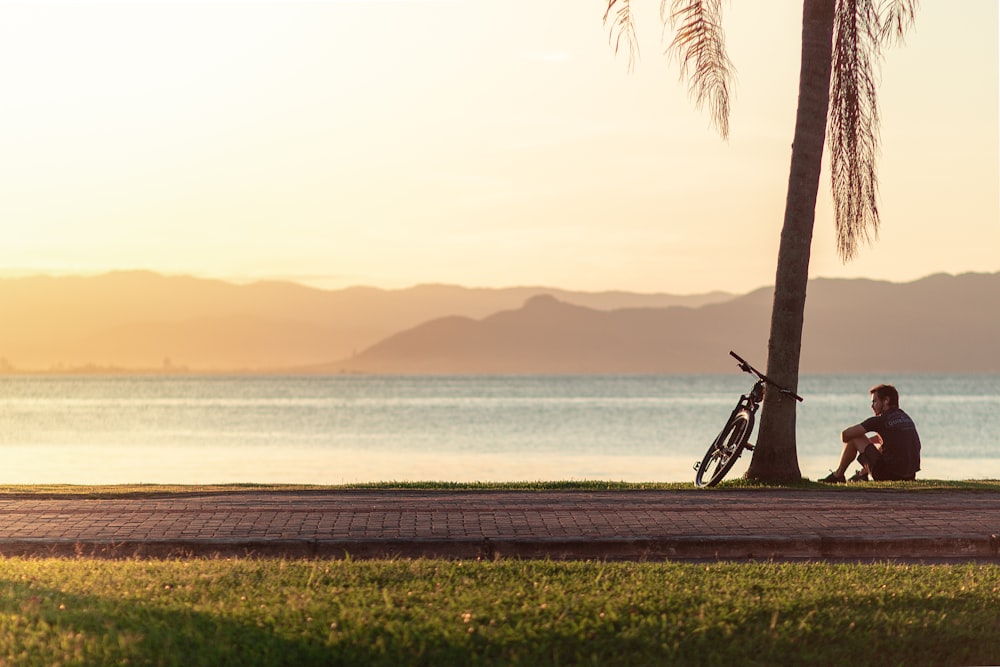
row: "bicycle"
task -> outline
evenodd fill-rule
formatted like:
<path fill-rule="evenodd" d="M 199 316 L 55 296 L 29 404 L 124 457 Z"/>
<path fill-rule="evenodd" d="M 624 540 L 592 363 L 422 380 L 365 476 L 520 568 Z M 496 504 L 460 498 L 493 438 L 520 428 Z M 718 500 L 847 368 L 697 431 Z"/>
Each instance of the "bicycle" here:
<path fill-rule="evenodd" d="M 730 350 L 730 355 L 736 359 L 741 370 L 755 376 L 757 380 L 748 394 L 742 395 L 723 429 L 715 439 L 702 460 L 694 465 L 696 472 L 695 481 L 696 487 L 711 487 L 717 485 L 731 469 L 742 454 L 744 449 L 752 451 L 754 447 L 749 440 L 755 424 L 755 415 L 763 399 L 766 385 L 771 385 L 780 392 L 800 402 L 804 399 L 790 390 L 782 387 L 763 374 L 734 352 Z"/>

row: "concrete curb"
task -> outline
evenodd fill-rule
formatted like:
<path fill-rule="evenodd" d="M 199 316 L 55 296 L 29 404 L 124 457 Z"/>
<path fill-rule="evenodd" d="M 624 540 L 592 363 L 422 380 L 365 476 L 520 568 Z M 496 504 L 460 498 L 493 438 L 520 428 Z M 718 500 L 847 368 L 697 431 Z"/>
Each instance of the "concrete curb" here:
<path fill-rule="evenodd" d="M 476 560 L 520 559 L 634 561 L 869 561 L 1000 562 L 1000 539 L 997 535 L 940 537 L 836 538 L 819 535 L 798 537 L 748 536 L 653 538 L 546 538 L 370 539 L 221 539 L 199 540 L 155 539 L 115 541 L 94 540 L 32 539 L 0 540 L 0 556 L 9 557 L 104 558 L 108 559 L 179 558 L 201 557 L 358 559 L 429 558 Z"/>

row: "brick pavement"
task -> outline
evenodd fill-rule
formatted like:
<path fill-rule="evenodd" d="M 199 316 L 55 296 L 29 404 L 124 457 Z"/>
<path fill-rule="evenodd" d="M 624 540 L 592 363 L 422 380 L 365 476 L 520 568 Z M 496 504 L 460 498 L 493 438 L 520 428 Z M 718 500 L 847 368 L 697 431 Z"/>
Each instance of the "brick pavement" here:
<path fill-rule="evenodd" d="M 847 489 L 834 491 L 763 490 L 624 491 L 608 492 L 377 491 L 289 491 L 194 493 L 112 499 L 87 499 L 76 497 L 0 497 L 0 554 L 45 556 L 170 557 L 180 556 L 399 557 L 701 560 L 706 559 L 1000 561 L 1000 494 L 965 492 L 918 492 Z"/>

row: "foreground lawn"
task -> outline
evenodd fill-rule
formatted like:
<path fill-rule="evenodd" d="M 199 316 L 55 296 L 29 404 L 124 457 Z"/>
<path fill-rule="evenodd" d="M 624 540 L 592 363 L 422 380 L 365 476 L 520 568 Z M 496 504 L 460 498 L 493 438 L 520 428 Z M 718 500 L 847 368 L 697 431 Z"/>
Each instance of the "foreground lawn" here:
<path fill-rule="evenodd" d="M 127 561 L 0 559 L 0 663 L 22 665 L 545 665 L 568 664 L 627 665 L 689 664 L 722 665 L 948 665 L 997 664 L 1000 659 L 1000 565 L 920 566 L 890 565 L 583 563 L 528 562 L 199 560 Z"/>

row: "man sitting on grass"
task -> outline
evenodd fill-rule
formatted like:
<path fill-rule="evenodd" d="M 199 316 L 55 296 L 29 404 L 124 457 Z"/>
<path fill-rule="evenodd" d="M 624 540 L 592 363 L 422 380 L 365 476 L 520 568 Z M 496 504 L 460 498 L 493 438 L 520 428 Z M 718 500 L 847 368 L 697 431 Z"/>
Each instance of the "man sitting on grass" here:
<path fill-rule="evenodd" d="M 845 471 L 856 458 L 864 467 L 851 477 L 851 481 L 867 481 L 870 477 L 876 481 L 913 480 L 920 467 L 920 439 L 913 421 L 899 406 L 898 390 L 892 385 L 881 384 L 871 388 L 873 416 L 843 431 L 842 436 L 844 447 L 838 468 L 819 482 L 830 483 L 845 483 Z M 869 438 L 868 433 L 876 434 Z"/>

